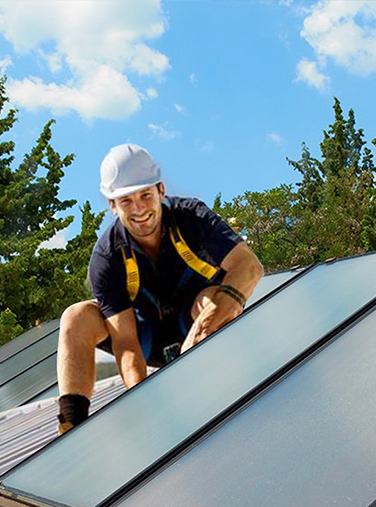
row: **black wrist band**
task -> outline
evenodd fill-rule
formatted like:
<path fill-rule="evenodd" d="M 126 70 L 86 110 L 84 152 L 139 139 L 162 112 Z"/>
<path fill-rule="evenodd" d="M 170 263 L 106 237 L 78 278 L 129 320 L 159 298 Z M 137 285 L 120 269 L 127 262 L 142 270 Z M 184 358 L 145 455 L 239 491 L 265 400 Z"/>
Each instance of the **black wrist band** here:
<path fill-rule="evenodd" d="M 217 292 L 222 292 L 228 295 L 234 299 L 236 301 L 244 308 L 245 304 L 246 304 L 246 300 L 243 294 L 239 291 L 230 285 L 225 284 L 221 284 L 218 288 Z"/>

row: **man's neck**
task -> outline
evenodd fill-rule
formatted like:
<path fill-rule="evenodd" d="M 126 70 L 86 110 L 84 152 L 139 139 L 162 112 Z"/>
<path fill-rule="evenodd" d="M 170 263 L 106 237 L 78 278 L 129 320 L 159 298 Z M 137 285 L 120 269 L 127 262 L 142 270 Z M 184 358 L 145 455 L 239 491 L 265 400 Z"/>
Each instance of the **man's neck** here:
<path fill-rule="evenodd" d="M 136 242 L 147 254 L 152 260 L 154 264 L 158 264 L 160 251 L 161 239 L 162 233 L 161 228 L 153 234 L 142 238 L 133 238 Z"/>

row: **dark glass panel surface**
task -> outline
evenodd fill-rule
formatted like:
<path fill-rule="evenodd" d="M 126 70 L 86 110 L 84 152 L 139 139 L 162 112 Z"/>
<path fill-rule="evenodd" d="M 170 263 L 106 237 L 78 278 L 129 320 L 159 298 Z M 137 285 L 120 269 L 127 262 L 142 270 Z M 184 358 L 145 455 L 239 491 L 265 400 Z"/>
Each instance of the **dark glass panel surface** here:
<path fill-rule="evenodd" d="M 93 507 L 168 452 L 228 407 L 359 309 L 375 296 L 376 280 L 376 255 L 369 255 L 316 267 L 252 311 L 246 313 L 223 330 L 119 398 L 113 403 L 46 449 L 36 458 L 13 471 L 4 480 L 4 486 L 75 507 Z"/>
<path fill-rule="evenodd" d="M 19 406 L 26 402 L 33 397 L 38 394 L 43 390 L 51 386 L 57 382 L 56 363 L 56 353 L 55 353 L 21 374 L 0 387 L 0 412 Z"/>
<path fill-rule="evenodd" d="M 32 403 L 50 398 L 59 396 L 59 392 L 58 385 L 57 383 L 51 387 L 39 394 L 29 400 L 30 403 Z"/>
<path fill-rule="evenodd" d="M 367 317 L 253 403 L 249 405 L 127 499 L 116 503 L 116 507 L 177 507 L 206 506 L 242 507 L 249 505 L 260 507 L 288 506 L 293 507 L 341 506 L 368 507 L 376 497 L 376 434 L 375 430 L 376 410 L 376 343 L 375 338 L 376 312 Z"/>
<path fill-rule="evenodd" d="M 2 363 L 0 367 L 0 386 L 10 379 L 14 377 L 31 366 L 55 352 L 57 349 L 59 330 L 57 330 L 48 335 L 15 354 Z"/>
<path fill-rule="evenodd" d="M 55 319 L 42 324 L 26 332 L 0 347 L 0 363 L 4 361 L 11 356 L 15 354 L 29 345 L 44 337 L 46 335 L 59 328 L 60 319 Z"/>

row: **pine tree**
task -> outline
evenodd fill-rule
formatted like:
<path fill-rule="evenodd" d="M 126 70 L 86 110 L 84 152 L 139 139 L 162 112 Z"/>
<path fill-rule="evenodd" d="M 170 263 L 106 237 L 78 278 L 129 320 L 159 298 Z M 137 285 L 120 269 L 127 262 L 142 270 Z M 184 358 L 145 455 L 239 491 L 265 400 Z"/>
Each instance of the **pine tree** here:
<path fill-rule="evenodd" d="M 280 268 L 288 268 L 295 264 L 305 265 L 325 260 L 332 257 L 343 257 L 376 249 L 376 171 L 372 151 L 367 148 L 363 130 L 356 128 L 355 114 L 351 108 L 346 119 L 339 100 L 334 98 L 334 121 L 324 133 L 324 137 L 320 145 L 321 156 L 317 158 L 313 156 L 305 143 L 302 144 L 302 155 L 299 161 L 288 160 L 289 165 L 301 174 L 301 181 L 297 183 L 296 193 L 291 186 L 285 185 L 262 192 L 247 192 L 233 199 L 231 203 L 221 203 L 220 193 L 215 202 L 215 210 L 225 218 L 236 217 L 240 229 L 246 233 L 248 242 L 268 271 Z M 376 147 L 376 138 L 372 142 Z"/>
<path fill-rule="evenodd" d="M 75 218 L 71 215 L 61 219 L 59 215 L 77 203 L 73 199 L 61 201 L 58 196 L 60 183 L 67 167 L 71 165 L 74 159 L 73 153 L 62 158 L 51 145 L 53 119 L 45 125 L 31 152 L 26 154 L 18 167 L 13 169 L 15 143 L 11 141 L 0 141 L 0 338 L 11 337 L 22 329 L 27 329 L 39 322 L 52 318 L 59 317 L 63 309 L 70 303 L 91 296 L 85 284 L 86 272 L 91 251 L 96 240 L 96 232 L 103 218 L 103 212 L 97 216 L 91 212 L 90 206 L 87 202 L 82 210 L 82 229 L 80 234 L 69 242 L 66 249 L 41 249 L 41 244 L 53 238 L 56 233 L 68 227 Z M 17 110 L 11 109 L 6 115 L 0 118 L 0 137 L 9 133 L 17 119 Z M 4 76 L 0 81 L 0 115 L 8 101 L 5 88 L 6 80 Z"/>
<path fill-rule="evenodd" d="M 334 121 L 324 133 L 324 138 L 320 145 L 321 153 L 321 160 L 313 158 L 304 146 L 302 158 L 299 162 L 288 161 L 294 168 L 299 170 L 303 176 L 299 192 L 301 199 L 299 206 L 300 220 L 297 222 L 300 236 L 305 239 L 301 249 L 305 262 L 316 262 L 333 256 L 340 257 L 363 252 L 370 249 L 374 243 L 372 232 L 374 212 L 371 203 L 375 188 L 375 168 L 371 151 L 365 145 L 363 129 L 356 129 L 354 110 L 350 109 L 347 120 L 344 116 L 339 100 L 334 98 Z"/>

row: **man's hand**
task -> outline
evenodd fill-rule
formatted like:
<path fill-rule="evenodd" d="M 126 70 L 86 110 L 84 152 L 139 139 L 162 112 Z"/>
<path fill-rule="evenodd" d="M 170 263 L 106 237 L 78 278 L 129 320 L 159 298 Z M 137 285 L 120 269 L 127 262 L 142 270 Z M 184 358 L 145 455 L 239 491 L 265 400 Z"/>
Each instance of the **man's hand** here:
<path fill-rule="evenodd" d="M 227 294 L 216 291 L 212 297 L 206 295 L 206 303 L 202 310 L 194 322 L 182 346 L 181 354 L 229 322 L 242 313 L 243 307 Z"/>
<path fill-rule="evenodd" d="M 199 294 L 192 309 L 192 314 L 194 322 L 182 346 L 182 353 L 199 342 L 242 313 L 244 307 L 229 294 L 225 292 L 218 291 L 218 287 L 210 287 Z M 225 276 L 222 283 L 230 286 L 243 295 L 246 301 L 251 296 L 255 287 L 263 275 L 263 268 L 257 258 L 245 243 L 243 242 L 236 245 L 227 255 L 222 261 L 221 266 L 226 272 Z"/>

